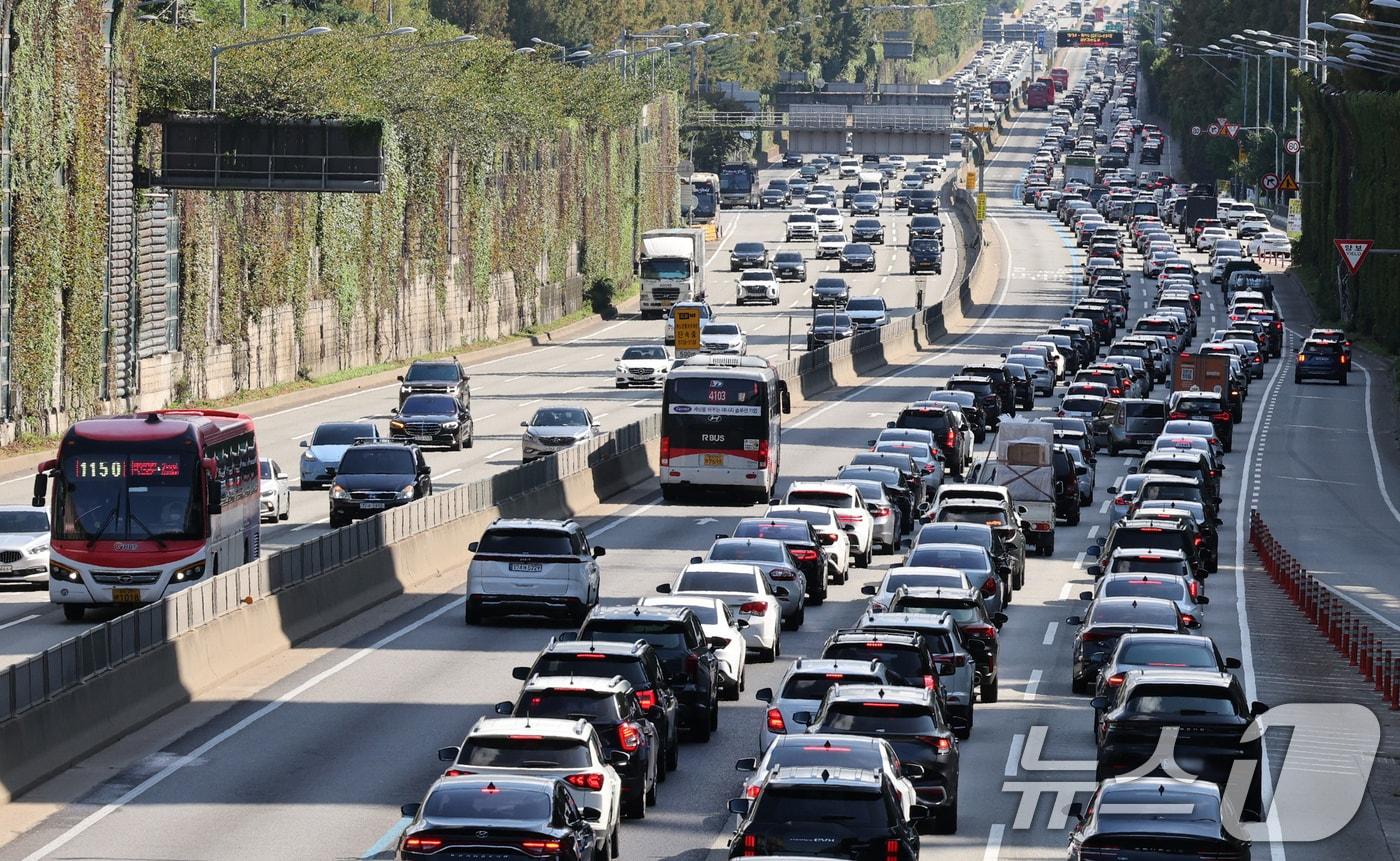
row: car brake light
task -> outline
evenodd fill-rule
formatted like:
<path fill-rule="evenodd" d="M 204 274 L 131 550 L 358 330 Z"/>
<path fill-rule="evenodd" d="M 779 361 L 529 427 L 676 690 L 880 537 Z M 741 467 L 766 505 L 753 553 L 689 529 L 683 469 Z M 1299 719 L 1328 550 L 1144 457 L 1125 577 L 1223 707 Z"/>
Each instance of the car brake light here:
<path fill-rule="evenodd" d="M 670 445 L 669 436 L 662 436 L 660 440 L 660 465 L 665 466 L 669 466 L 670 456 Z"/>
<path fill-rule="evenodd" d="M 752 799 L 757 798 L 760 792 L 760 786 L 756 785 L 747 786 L 745 793 L 746 797 Z"/>
<path fill-rule="evenodd" d="M 756 835 L 749 834 L 744 836 L 742 847 L 742 853 L 741 857 L 752 857 L 757 856 Z"/>
<path fill-rule="evenodd" d="M 900 844 L 898 840 L 894 839 L 887 839 L 885 842 L 885 861 L 898 861 Z"/>
<path fill-rule="evenodd" d="M 935 470 L 935 464 L 931 462 L 923 465 L 923 472 L 926 474 L 932 474 Z"/>
<path fill-rule="evenodd" d="M 1199 596 L 1199 583 L 1193 579 L 1188 582 L 1188 590 L 1190 595 L 1193 599 Z"/>
<path fill-rule="evenodd" d="M 575 655 L 575 658 L 579 659 L 600 660 L 605 659 L 607 656 L 601 653 L 580 653 Z"/>
<path fill-rule="evenodd" d="M 758 465 L 759 468 L 767 468 L 769 464 L 769 441 L 762 438 L 759 442 L 759 446 L 757 455 Z"/>
<path fill-rule="evenodd" d="M 1212 415 L 1213 420 L 1222 421 L 1227 421 L 1231 420 L 1231 414 L 1228 412 L 1222 412 Z"/>
<path fill-rule="evenodd" d="M 1172 411 L 1169 415 L 1169 419 L 1188 419 L 1189 417 L 1187 413 L 1180 411 Z"/>
<path fill-rule="evenodd" d="M 786 733 L 785 721 L 780 710 L 776 708 L 770 708 L 767 712 L 766 722 L 768 730 L 773 733 Z"/>
<path fill-rule="evenodd" d="M 1344 354 L 1340 356 L 1340 362 L 1345 365 L 1348 361 L 1348 356 Z"/>
<path fill-rule="evenodd" d="M 472 772 L 455 769 L 449 769 L 444 772 L 444 776 L 448 777 L 467 776 L 474 774 Z"/>
<path fill-rule="evenodd" d="M 1203 538 L 1197 535 L 1194 539 L 1194 545 L 1200 547 L 1203 543 Z"/>
<path fill-rule="evenodd" d="M 637 699 L 639 704 L 644 711 L 648 711 L 655 707 L 657 703 L 657 698 L 655 692 L 650 689 L 641 689 L 636 691 Z"/>
<path fill-rule="evenodd" d="M 566 782 L 575 787 L 592 791 L 602 791 L 604 784 L 604 778 L 601 773 L 593 772 L 591 773 L 581 773 L 569 775 L 565 778 Z"/>
<path fill-rule="evenodd" d="M 1188 626 L 1194 624 L 1196 620 L 1191 614 L 1186 614 L 1181 614 L 1181 620 L 1182 624 Z"/>
<path fill-rule="evenodd" d="M 628 752 L 634 752 L 641 746 L 642 736 L 640 729 L 634 723 L 623 723 L 618 726 L 619 745 L 622 750 Z"/>
<path fill-rule="evenodd" d="M 1113 635 L 1104 632 L 1086 631 L 1080 635 L 1081 641 L 1086 642 L 1102 641 L 1110 639 Z"/>
<path fill-rule="evenodd" d="M 547 854 L 555 854 L 560 852 L 562 846 L 561 841 L 555 840 L 536 840 L 532 841 L 522 841 L 521 848 L 528 854 L 539 856 L 543 856 Z"/>
<path fill-rule="evenodd" d="M 1118 495 L 1114 500 L 1114 505 L 1125 506 L 1131 503 L 1131 497 L 1126 494 Z"/>
<path fill-rule="evenodd" d="M 882 517 L 890 515 L 890 509 L 888 506 L 880 505 L 871 505 L 867 507 L 873 517 Z"/>
<path fill-rule="evenodd" d="M 755 615 L 761 615 L 767 612 L 768 606 L 766 602 L 760 601 L 751 601 L 740 604 L 739 611 L 744 614 Z"/>
<path fill-rule="evenodd" d="M 815 562 L 818 558 L 818 552 L 814 550 L 805 548 L 791 550 L 790 552 L 794 559 L 800 562 Z"/>
<path fill-rule="evenodd" d="M 1303 353 L 1299 353 L 1297 357 L 1297 362 L 1301 363 L 1305 362 L 1305 356 Z"/>
<path fill-rule="evenodd" d="M 923 677 L 923 683 L 925 688 L 929 690 L 933 690 L 937 689 L 938 685 L 937 677 L 926 673 Z"/>
<path fill-rule="evenodd" d="M 997 637 L 997 630 L 993 625 L 985 623 L 975 623 L 966 626 L 962 630 L 968 635 L 984 637 L 994 639 Z"/>
<path fill-rule="evenodd" d="M 997 586 L 995 578 L 989 576 L 982 585 L 981 590 L 984 597 L 990 597 L 996 592 Z"/>
<path fill-rule="evenodd" d="M 916 736 L 919 741 L 933 748 L 940 753 L 945 753 L 951 751 L 952 743 L 949 738 L 940 736 Z"/>
<path fill-rule="evenodd" d="M 1126 673 L 1115 673 L 1104 680 L 1109 687 L 1119 687 L 1124 683 Z"/>
<path fill-rule="evenodd" d="M 860 523 L 861 519 L 858 515 L 848 514 L 838 514 L 837 519 L 839 522 L 844 523 L 856 524 Z"/>
<path fill-rule="evenodd" d="M 416 835 L 405 837 L 402 846 L 404 850 L 422 851 L 427 850 L 435 851 L 443 846 L 443 840 L 437 837 Z"/>

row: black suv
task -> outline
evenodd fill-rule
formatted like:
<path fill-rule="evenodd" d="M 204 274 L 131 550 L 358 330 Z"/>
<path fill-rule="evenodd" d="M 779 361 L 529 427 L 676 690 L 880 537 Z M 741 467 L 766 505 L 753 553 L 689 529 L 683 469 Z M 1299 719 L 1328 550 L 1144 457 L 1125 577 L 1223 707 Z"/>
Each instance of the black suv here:
<path fill-rule="evenodd" d="M 1189 562 L 1194 576 L 1200 579 L 1206 574 L 1200 554 L 1200 547 L 1196 542 L 1197 530 L 1173 519 L 1126 517 L 1113 524 L 1103 545 L 1091 545 L 1086 552 L 1089 557 L 1097 557 L 1097 564 L 1089 567 L 1091 573 L 1105 570 L 1115 550 L 1130 548 L 1136 550 L 1174 550 L 1182 553 Z"/>
<path fill-rule="evenodd" d="M 821 605 L 828 595 L 828 585 L 826 552 L 822 541 L 812 524 L 804 520 L 762 517 L 742 519 L 736 526 L 732 538 L 773 539 L 783 542 L 795 566 L 801 570 L 805 578 L 807 594 L 811 605 Z M 716 539 L 731 537 L 717 534 Z"/>
<path fill-rule="evenodd" d="M 329 524 L 331 528 L 341 527 L 356 519 L 375 515 L 389 509 L 432 494 L 431 471 L 417 445 L 370 441 L 360 442 L 347 449 L 333 475 L 329 495 Z"/>
<path fill-rule="evenodd" d="M 665 781 L 664 771 L 674 770 L 678 765 L 679 733 L 679 701 L 672 688 L 660 658 L 650 644 L 641 640 L 625 643 L 610 641 L 568 642 L 553 637 L 530 667 L 518 666 L 513 669 L 513 678 L 527 680 L 537 676 L 587 677 L 606 678 L 620 676 L 631 685 L 646 717 L 655 727 L 660 739 L 660 760 L 665 768 L 658 768 L 659 779 Z"/>
<path fill-rule="evenodd" d="M 734 798 L 729 801 L 729 810 L 741 817 L 730 847 L 729 858 L 801 854 L 805 855 L 839 846 L 844 858 L 884 861 L 917 861 L 921 847 L 916 824 L 904 820 L 897 789 L 881 771 L 831 766 L 785 766 L 774 770 L 763 783 L 757 798 Z M 928 811 L 920 804 L 910 809 L 922 815 Z"/>
<path fill-rule="evenodd" d="M 973 656 L 980 699 L 984 703 L 997 702 L 999 695 L 999 676 L 998 665 L 999 645 L 998 636 L 1000 627 L 1008 620 L 1004 613 L 988 614 L 981 592 L 975 587 L 965 590 L 946 588 L 936 590 L 936 595 L 928 596 L 929 589 L 918 590 L 917 594 L 906 593 L 906 608 L 902 610 L 893 600 L 888 612 L 948 612 L 957 624 L 969 653 Z"/>
<path fill-rule="evenodd" d="M 1071 688 L 1074 693 L 1082 694 L 1087 692 L 1116 646 L 1120 636 L 1129 633 L 1151 633 L 1184 634 L 1188 631 L 1175 603 L 1164 598 L 1123 596 L 1119 597 L 1100 597 L 1091 604 L 1085 616 L 1070 616 L 1064 621 L 1077 628 L 1072 648 L 1071 673 Z"/>
<path fill-rule="evenodd" d="M 825 660 L 879 661 L 886 669 L 891 678 L 901 680 L 904 685 L 935 690 L 940 688 L 939 677 L 942 672 L 933 658 L 933 654 L 921 635 L 913 632 L 884 632 L 859 629 L 842 629 L 835 632 L 826 640 L 820 657 Z"/>
<path fill-rule="evenodd" d="M 604 758 L 610 762 L 621 761 L 620 752 L 628 756 L 627 764 L 620 766 L 614 764 L 622 783 L 622 813 L 630 818 L 644 818 L 646 805 L 655 801 L 656 784 L 666 779 L 667 767 L 663 760 L 664 741 L 630 683 L 620 677 L 590 678 L 586 684 L 580 684 L 570 676 L 541 676 L 528 679 L 516 702 L 504 701 L 495 704 L 496 713 L 503 716 L 569 719 L 584 719 L 593 727 L 604 748 Z"/>
<path fill-rule="evenodd" d="M 979 377 L 986 377 L 992 380 L 998 395 L 1001 399 L 1001 410 L 1014 418 L 1018 402 L 1016 391 L 1015 380 L 1003 364 L 995 365 L 972 365 L 964 366 L 957 376 Z"/>
<path fill-rule="evenodd" d="M 1004 411 L 1003 402 L 994 380 L 982 375 L 957 375 L 952 377 L 945 383 L 944 389 L 969 392 L 976 396 L 978 405 L 984 413 L 986 430 L 994 430 L 999 427 L 1001 415 Z"/>
<path fill-rule="evenodd" d="M 1168 420 L 1185 419 L 1207 421 L 1211 422 L 1225 451 L 1230 453 L 1232 446 L 1234 421 L 1231 408 L 1218 392 L 1192 391 L 1173 392 L 1169 401 Z"/>
<path fill-rule="evenodd" d="M 443 394 L 454 396 L 469 412 L 471 404 L 469 378 L 462 366 L 456 359 L 418 360 L 411 364 L 406 373 L 397 378 L 400 382 L 398 400 L 400 407 L 411 394 Z"/>
<path fill-rule="evenodd" d="M 455 451 L 472 447 L 474 432 L 473 422 L 468 408 L 451 395 L 429 394 L 414 394 L 407 397 L 399 408 L 390 411 L 393 416 L 389 423 L 391 438 L 426 445 L 441 445 Z"/>
<path fill-rule="evenodd" d="M 916 764 L 923 769 L 923 775 L 911 778 L 919 804 L 927 806 L 933 813 L 932 830 L 942 833 L 955 833 L 957 824 L 960 747 L 940 699 L 932 690 L 871 685 L 836 685 L 829 689 L 817 713 L 795 712 L 794 722 L 808 724 L 809 732 L 882 738 L 892 746 L 901 763 Z"/>
<path fill-rule="evenodd" d="M 924 271 L 931 271 L 937 274 L 941 274 L 942 266 L 942 251 L 940 242 L 936 239 L 928 238 L 918 238 L 910 240 L 908 248 L 910 264 L 909 275 Z"/>
<path fill-rule="evenodd" d="M 912 190 L 909 195 L 908 206 L 910 214 L 931 213 L 937 216 L 940 208 L 937 190 L 928 189 Z"/>
<path fill-rule="evenodd" d="M 581 625 L 577 636 L 561 635 L 559 641 L 609 641 L 627 643 L 643 640 L 652 646 L 679 701 L 679 721 L 691 739 L 707 743 L 718 724 L 719 712 L 720 668 L 714 650 L 729 645 L 723 638 L 707 638 L 697 616 L 689 608 L 635 605 L 630 607 L 620 606 L 595 607 Z"/>

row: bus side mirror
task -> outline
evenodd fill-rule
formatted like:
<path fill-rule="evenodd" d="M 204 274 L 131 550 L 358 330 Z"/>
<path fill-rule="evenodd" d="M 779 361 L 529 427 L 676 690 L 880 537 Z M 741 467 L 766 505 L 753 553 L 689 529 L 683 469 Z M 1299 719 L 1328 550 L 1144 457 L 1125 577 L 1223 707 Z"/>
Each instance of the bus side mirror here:
<path fill-rule="evenodd" d="M 208 491 L 207 509 L 209 514 L 218 514 L 222 513 L 222 484 L 220 480 L 211 477 L 208 481 Z"/>
<path fill-rule="evenodd" d="M 791 413 L 791 400 L 789 390 L 784 386 L 780 391 L 780 406 L 782 413 L 787 414 Z"/>
<path fill-rule="evenodd" d="M 36 474 L 33 487 L 32 506 L 36 508 L 41 508 L 45 506 L 47 492 L 48 478 L 47 471 L 41 471 Z"/>

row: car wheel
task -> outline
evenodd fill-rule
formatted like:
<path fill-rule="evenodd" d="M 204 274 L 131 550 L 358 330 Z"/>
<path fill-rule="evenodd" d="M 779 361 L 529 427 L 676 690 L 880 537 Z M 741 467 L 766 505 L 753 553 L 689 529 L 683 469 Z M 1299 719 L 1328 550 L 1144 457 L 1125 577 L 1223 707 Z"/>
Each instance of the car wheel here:
<path fill-rule="evenodd" d="M 626 389 L 629 385 L 625 382 L 616 382 L 616 389 Z"/>
<path fill-rule="evenodd" d="M 328 524 L 331 529 L 339 528 L 349 524 L 350 518 L 332 513 L 329 517 Z"/>
<path fill-rule="evenodd" d="M 868 549 L 858 557 L 858 566 L 862 568 L 869 568 L 872 561 L 872 549 Z"/>
<path fill-rule="evenodd" d="M 1071 681 L 1071 688 L 1073 693 L 1078 694 L 1084 694 L 1088 692 L 1088 683 L 1087 679 L 1072 676 Z"/>
<path fill-rule="evenodd" d="M 1340 385 L 1344 386 L 1348 385 L 1348 378 L 1346 374 L 1341 375 L 1338 380 Z"/>
<path fill-rule="evenodd" d="M 467 602 L 465 612 L 465 624 L 475 626 L 484 624 L 484 616 L 479 606 L 474 606 L 471 602 Z"/>
<path fill-rule="evenodd" d="M 677 500 L 679 493 L 679 489 L 676 485 L 663 484 L 661 486 L 662 500 L 668 502 L 672 502 Z"/>
<path fill-rule="evenodd" d="M 300 490 L 305 491 L 319 489 L 319 485 L 314 482 L 303 481 L 300 482 Z"/>
<path fill-rule="evenodd" d="M 955 800 L 951 806 L 937 810 L 934 815 L 934 828 L 937 833 L 946 835 L 955 834 L 957 830 L 957 820 L 958 814 L 957 801 Z"/>
<path fill-rule="evenodd" d="M 979 687 L 979 695 L 981 703 L 997 703 L 999 695 L 999 680 L 996 676 L 982 682 Z"/>
<path fill-rule="evenodd" d="M 86 605 L 74 603 L 64 603 L 62 606 L 65 620 L 72 622 L 80 622 L 84 620 L 86 609 Z"/>
<path fill-rule="evenodd" d="M 640 820 L 645 818 L 645 799 L 641 796 L 625 798 L 623 805 L 623 817 L 631 819 L 636 819 Z"/>
<path fill-rule="evenodd" d="M 651 786 L 647 791 L 645 795 L 645 806 L 652 807 L 656 805 L 657 801 L 657 783 L 653 782 Z"/>
<path fill-rule="evenodd" d="M 1081 517 L 1081 511 L 1080 507 L 1077 503 L 1066 517 L 1066 522 L 1068 526 L 1075 526 L 1079 525 Z"/>
<path fill-rule="evenodd" d="M 818 606 L 823 605 L 829 591 L 824 586 L 819 590 L 814 588 L 808 597 L 808 601 L 811 605 Z"/>
<path fill-rule="evenodd" d="M 451 451 L 461 451 L 464 446 L 464 441 L 459 437 L 455 437 L 449 448 Z"/>

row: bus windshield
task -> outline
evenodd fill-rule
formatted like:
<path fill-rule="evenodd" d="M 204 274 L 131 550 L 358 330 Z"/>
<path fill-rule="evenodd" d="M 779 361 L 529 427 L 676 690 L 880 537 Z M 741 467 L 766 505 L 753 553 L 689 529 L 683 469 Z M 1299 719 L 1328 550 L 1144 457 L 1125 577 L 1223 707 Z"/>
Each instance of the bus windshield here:
<path fill-rule="evenodd" d="M 663 419 L 672 451 L 701 449 L 713 451 L 758 452 L 760 442 L 768 439 L 768 422 L 769 416 L 767 383 L 759 380 L 717 377 L 671 378 L 667 384 L 665 415 Z"/>
<path fill-rule="evenodd" d="M 61 473 L 55 488 L 57 518 L 52 536 L 57 539 L 85 540 L 172 540 L 204 538 L 199 490 L 201 485 L 193 453 L 137 449 L 100 445 L 67 452 L 61 461 Z"/>

